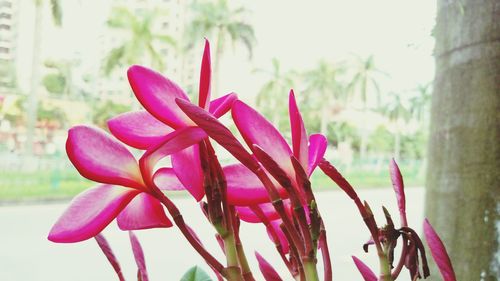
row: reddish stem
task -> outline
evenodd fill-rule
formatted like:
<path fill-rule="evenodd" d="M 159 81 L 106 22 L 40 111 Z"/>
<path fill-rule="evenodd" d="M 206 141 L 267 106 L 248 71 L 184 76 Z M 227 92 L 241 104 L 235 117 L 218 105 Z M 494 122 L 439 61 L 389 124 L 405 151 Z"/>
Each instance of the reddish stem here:
<path fill-rule="evenodd" d="M 328 247 L 326 232 L 323 225 L 322 224 L 322 229 L 320 233 L 319 242 L 323 259 L 324 273 L 324 281 L 332 281 L 332 268 L 330 255 Z"/>
<path fill-rule="evenodd" d="M 172 201 L 167 197 L 156 187 L 152 189 L 155 196 L 167 209 L 167 210 L 172 217 L 176 225 L 180 230 L 181 232 L 191 245 L 209 265 L 212 268 L 221 274 L 221 275 L 225 276 L 224 266 L 207 251 L 198 241 L 189 230 L 186 226 L 185 222 L 181 214 L 178 209 Z"/>

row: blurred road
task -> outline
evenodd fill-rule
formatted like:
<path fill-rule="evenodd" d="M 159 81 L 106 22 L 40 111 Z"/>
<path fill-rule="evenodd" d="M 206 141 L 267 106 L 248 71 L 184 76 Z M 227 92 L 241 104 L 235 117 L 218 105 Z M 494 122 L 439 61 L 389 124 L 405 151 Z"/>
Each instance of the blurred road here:
<path fill-rule="evenodd" d="M 51 226 L 68 204 L 60 204 L 0 207 L 0 281 L 98 281 L 117 280 L 111 267 L 93 240 L 72 244 L 54 244 L 45 239 Z M 334 279 L 341 281 L 362 280 L 351 261 L 351 254 L 359 257 L 374 269 L 378 269 L 375 251 L 364 254 L 361 246 L 368 239 L 369 235 L 355 207 L 347 196 L 338 190 L 317 193 L 318 203 L 327 227 L 331 255 L 333 256 L 333 269 Z M 207 267 L 183 238 L 176 228 L 141 231 L 136 232 L 143 245 L 151 281 L 165 281 L 178 280 L 187 269 L 195 264 L 200 265 L 209 272 Z M 258 281 L 262 279 L 252 252 L 256 249 L 280 271 L 284 280 L 291 280 L 261 225 L 242 224 L 242 240 Z M 213 237 L 214 233 L 201 214 L 195 201 L 188 197 L 175 199 L 186 220 L 196 231 L 210 251 L 220 258 L 222 254 Z M 126 233 L 119 231 L 114 221 L 104 232 L 121 263 L 125 275 L 128 280 L 134 280 L 136 268 Z M 381 207 L 383 203 L 392 214 L 394 221 L 398 223 L 397 205 L 392 189 L 359 190 L 360 198 L 369 202 L 379 221 L 383 221 Z M 423 218 L 424 188 L 408 188 L 406 192 L 408 221 L 420 233 Z"/>

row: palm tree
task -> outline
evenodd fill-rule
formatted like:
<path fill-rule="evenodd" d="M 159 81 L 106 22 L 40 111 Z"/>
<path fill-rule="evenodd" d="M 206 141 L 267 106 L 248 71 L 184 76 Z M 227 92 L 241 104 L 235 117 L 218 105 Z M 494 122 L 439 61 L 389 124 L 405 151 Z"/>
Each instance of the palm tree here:
<path fill-rule="evenodd" d="M 287 97 L 288 91 L 294 86 L 293 72 L 282 72 L 279 60 L 273 57 L 272 62 L 272 70 L 268 71 L 257 68 L 256 72 L 262 72 L 268 76 L 268 80 L 261 88 L 257 96 L 256 103 L 259 109 L 266 117 L 270 119 L 277 128 L 281 128 L 281 117 L 286 116 L 287 106 Z"/>
<path fill-rule="evenodd" d="M 234 9 L 230 8 L 227 0 L 218 0 L 214 2 L 195 1 L 192 6 L 194 18 L 188 29 L 189 42 L 197 42 L 201 37 L 211 38 L 215 38 L 215 54 L 213 76 L 214 83 L 212 87 L 214 95 L 218 95 L 217 88 L 219 84 L 219 74 L 221 57 L 225 50 L 227 43 L 227 38 L 229 37 L 233 45 L 238 42 L 242 43 L 247 49 L 251 58 L 255 42 L 255 37 L 253 27 L 245 22 L 243 17 L 247 11 L 245 8 L 241 7 Z M 193 47 L 190 44 L 188 48 Z"/>
<path fill-rule="evenodd" d="M 152 67 L 159 71 L 163 70 L 165 65 L 159 52 L 156 47 L 156 43 L 162 43 L 174 47 L 176 46 L 176 42 L 171 36 L 154 32 L 153 26 L 158 16 L 165 14 L 165 11 L 154 9 L 137 11 L 135 13 L 124 7 L 113 7 L 110 17 L 107 22 L 108 26 L 114 29 L 120 30 L 128 34 L 127 39 L 119 46 L 111 50 L 105 60 L 103 68 L 105 74 L 108 75 L 117 67 L 121 65 L 129 65 L 139 63 L 144 63 L 144 59 L 148 60 Z"/>
<path fill-rule="evenodd" d="M 431 98 L 432 83 L 418 85 L 415 90 L 417 95 L 411 98 L 410 101 L 411 105 L 410 106 L 410 111 L 412 115 L 420 124 L 424 129 L 427 119 Z"/>
<path fill-rule="evenodd" d="M 411 112 L 403 102 L 401 95 L 393 94 L 389 96 L 391 97 L 391 101 L 383 106 L 382 105 L 381 111 L 393 124 L 395 129 L 394 136 L 394 157 L 397 161 L 400 159 L 401 141 L 401 123 L 409 120 L 411 116 Z"/>
<path fill-rule="evenodd" d="M 349 92 L 354 95 L 359 95 L 363 105 L 363 111 L 364 119 L 368 118 L 367 117 L 368 107 L 368 91 L 369 87 L 372 87 L 376 96 L 377 101 L 377 105 L 380 105 L 380 92 L 378 82 L 378 78 L 383 72 L 376 67 L 373 56 L 370 56 L 365 59 L 358 57 L 356 58 L 356 62 L 355 71 L 352 79 L 348 86 Z M 363 128 L 361 131 L 361 135 L 360 154 L 361 159 L 365 158 L 366 152 L 368 135 L 367 130 Z"/>
<path fill-rule="evenodd" d="M 335 65 L 327 62 L 325 60 L 321 60 L 316 67 L 316 68 L 306 72 L 304 75 L 306 86 L 306 92 L 313 96 L 311 98 L 308 94 L 308 100 L 309 106 L 313 108 L 313 112 L 319 112 L 320 130 L 321 134 L 327 134 L 327 126 L 333 112 L 342 106 L 346 99 L 345 85 L 342 82 L 340 78 L 345 72 L 345 68 L 343 64 L 339 64 Z"/>
<path fill-rule="evenodd" d="M 31 78 L 29 98 L 28 111 L 27 134 L 27 141 L 26 152 L 29 154 L 33 153 L 33 149 L 35 130 L 37 121 L 38 105 L 38 97 L 37 92 L 40 82 L 40 65 L 42 34 L 42 13 L 45 1 L 41 0 L 34 0 L 35 8 L 34 33 L 33 54 L 31 64 Z M 55 25 L 60 27 L 62 24 L 62 12 L 60 0 L 50 0 L 52 18 Z"/>

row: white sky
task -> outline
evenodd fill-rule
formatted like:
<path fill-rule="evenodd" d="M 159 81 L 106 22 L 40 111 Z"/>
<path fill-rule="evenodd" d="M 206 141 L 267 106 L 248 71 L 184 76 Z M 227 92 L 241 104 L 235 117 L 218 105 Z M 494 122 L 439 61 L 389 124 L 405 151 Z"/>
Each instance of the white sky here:
<path fill-rule="evenodd" d="M 391 78 L 382 82 L 382 87 L 389 91 L 401 92 L 432 80 L 434 73 L 434 61 L 432 54 L 434 39 L 430 36 L 435 17 L 435 1 L 388 0 L 368 1 L 370 0 L 292 1 L 239 0 L 231 2 L 234 6 L 243 5 L 250 10 L 249 23 L 254 26 L 257 40 L 252 61 L 248 61 L 246 49 L 239 44 L 235 50 L 229 49 L 222 61 L 221 68 L 221 91 L 237 91 L 244 98 L 254 96 L 265 81 L 262 75 L 251 73 L 254 68 L 270 68 L 272 57 L 278 58 L 284 70 L 290 69 L 303 70 L 312 67 L 322 58 L 332 61 L 337 61 L 352 58 L 354 54 L 364 57 L 373 54 L 377 66 L 389 74 Z M 80 53 L 84 69 L 98 66 L 99 50 L 98 36 L 105 23 L 111 1 L 89 0 L 64 0 L 64 29 L 55 29 L 46 19 L 42 48 L 46 57 L 67 58 Z M 29 33 L 29 11 L 25 14 L 20 33 Z M 31 9 L 33 0 L 22 0 L 21 9 Z M 30 66 L 29 56 L 22 58 L 26 67 Z M 25 70 L 19 70 L 22 74 L 21 79 L 29 79 Z M 24 34 L 25 42 L 29 42 L 30 36 Z"/>

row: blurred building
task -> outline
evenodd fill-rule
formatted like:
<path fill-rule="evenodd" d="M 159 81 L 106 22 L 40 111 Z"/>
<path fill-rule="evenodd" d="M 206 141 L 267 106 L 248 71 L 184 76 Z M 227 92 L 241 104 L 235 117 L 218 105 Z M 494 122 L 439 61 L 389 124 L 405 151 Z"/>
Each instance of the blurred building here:
<path fill-rule="evenodd" d="M 17 1 L 7 0 L 0 0 L 0 94 L 10 94 L 15 86 L 16 82 L 15 71 L 14 72 L 17 54 L 16 50 L 17 42 L 17 31 L 18 10 Z"/>

